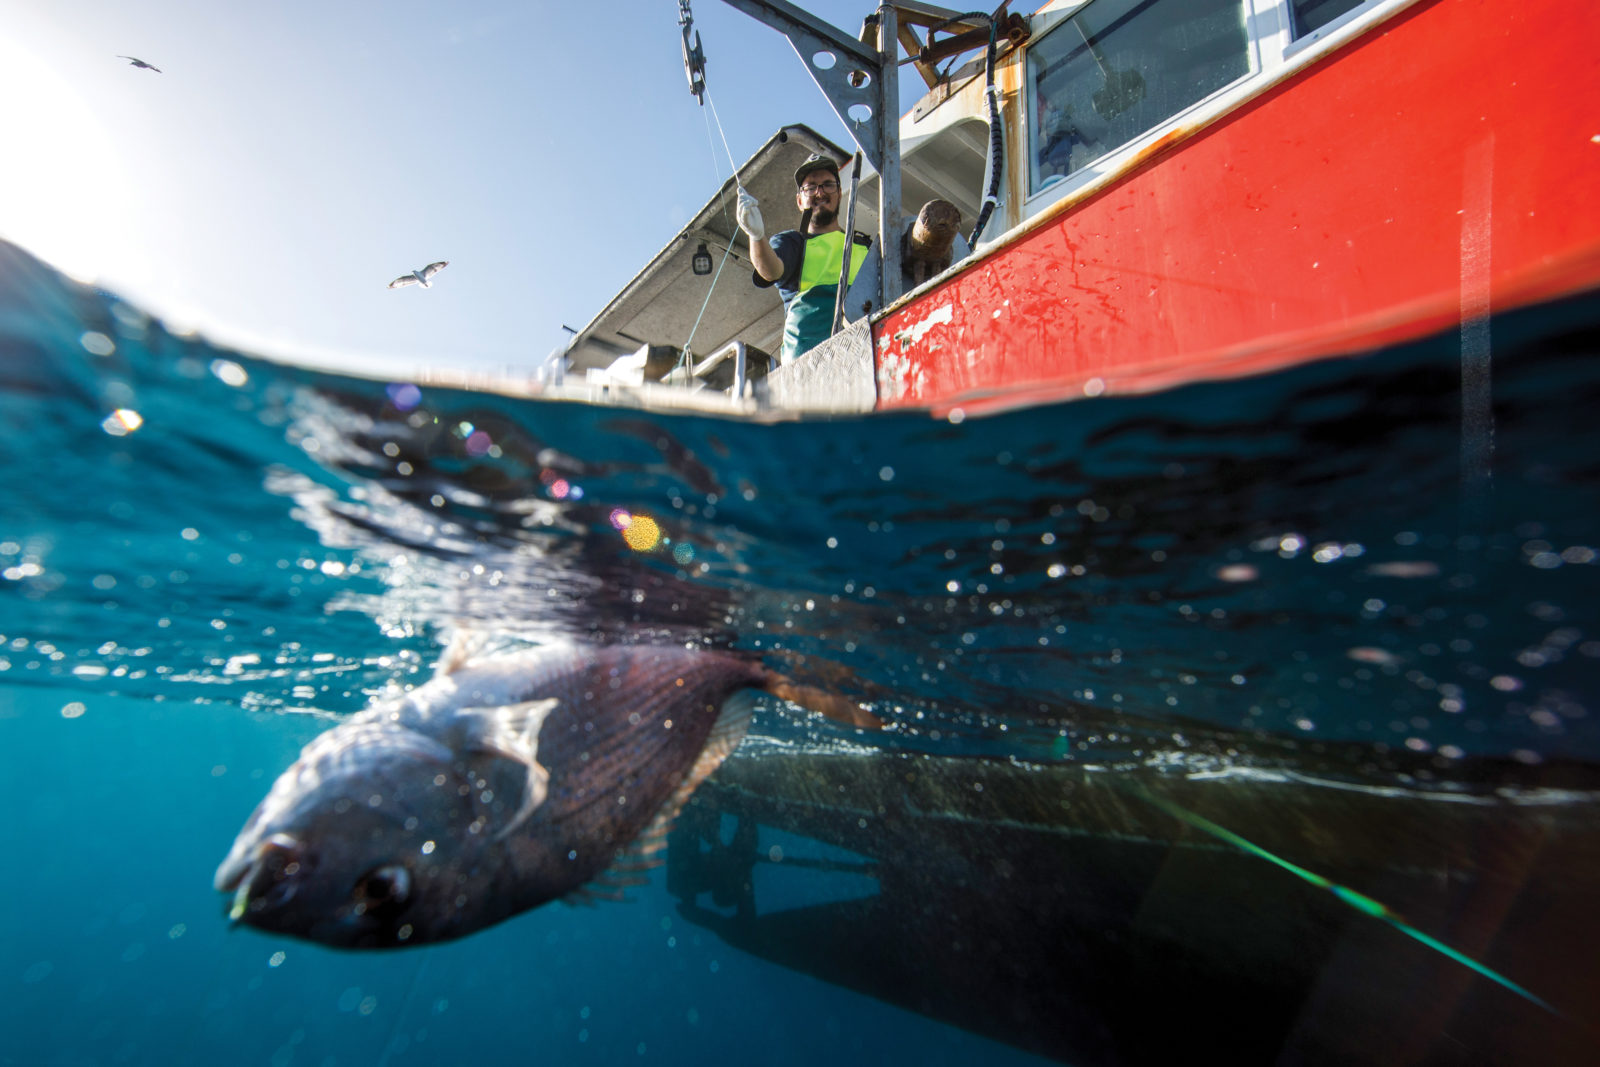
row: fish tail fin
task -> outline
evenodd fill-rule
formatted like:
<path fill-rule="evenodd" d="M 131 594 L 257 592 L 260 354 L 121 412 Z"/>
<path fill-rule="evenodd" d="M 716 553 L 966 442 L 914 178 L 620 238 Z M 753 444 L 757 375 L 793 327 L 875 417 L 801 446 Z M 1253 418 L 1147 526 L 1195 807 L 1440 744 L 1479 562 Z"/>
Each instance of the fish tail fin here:
<path fill-rule="evenodd" d="M 1209 820 L 1139 786 L 1133 786 L 1132 791 L 1151 804 L 1177 819 L 1215 838 L 1278 866 L 1313 886 L 1329 891 L 1337 899 L 1361 913 L 1385 922 L 1407 936 L 1451 960 L 1496 983 L 1559 1018 L 1565 1017 L 1549 1003 L 1495 970 L 1409 924 L 1403 917 L 1377 900 L 1298 865 Z"/>
<path fill-rule="evenodd" d="M 796 682 L 782 675 L 774 674 L 769 678 L 764 687 L 767 692 L 838 722 L 860 729 L 881 730 L 884 726 L 882 720 L 849 698 L 840 694 Z"/>

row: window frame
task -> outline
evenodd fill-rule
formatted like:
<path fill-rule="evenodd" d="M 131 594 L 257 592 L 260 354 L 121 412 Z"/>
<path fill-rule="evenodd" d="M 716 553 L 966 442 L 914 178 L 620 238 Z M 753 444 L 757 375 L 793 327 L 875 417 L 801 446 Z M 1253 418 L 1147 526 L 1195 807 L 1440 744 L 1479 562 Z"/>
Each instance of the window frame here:
<path fill-rule="evenodd" d="M 1066 24 L 1074 15 L 1091 10 L 1099 0 L 1085 0 L 1045 9 L 1033 17 L 1033 36 L 1019 58 L 1022 132 L 1020 167 L 1027 169 L 1021 177 L 1022 200 L 1015 221 L 1022 226 L 1067 200 L 1073 200 L 1114 180 L 1132 166 L 1149 147 L 1181 127 L 1198 128 L 1222 117 L 1367 29 L 1422 0 L 1368 0 L 1317 30 L 1293 40 L 1290 0 L 1237 0 L 1243 9 L 1249 70 L 1236 80 L 1198 100 L 1133 139 L 1093 159 L 1077 171 L 1036 191 L 1029 192 L 1039 144 L 1037 104 L 1032 79 L 1031 50 L 1053 32 L 1066 32 Z M 1006 235 L 997 233 L 984 247 L 1000 241 Z"/>
<path fill-rule="evenodd" d="M 1027 142 L 1024 213 L 1041 197 L 1053 198 L 1060 191 L 1080 185 L 1125 155 L 1137 154 L 1140 146 L 1159 137 L 1163 132 L 1183 124 L 1184 119 L 1210 101 L 1219 97 L 1259 74 L 1262 68 L 1260 53 L 1255 34 L 1251 32 L 1250 17 L 1257 0 L 1234 0 L 1245 12 L 1245 34 L 1246 72 L 1226 85 L 1193 102 L 1153 127 L 1095 157 L 1077 170 L 1032 192 L 1025 191 L 1031 186 L 1039 146 L 1037 95 L 1034 91 L 1032 58 L 1033 50 L 1056 33 L 1070 33 L 1069 24 L 1080 13 L 1092 12 L 1099 0 L 1084 1 L 1037 17 L 1049 18 L 1051 24 L 1043 29 L 1036 29 L 1022 62 L 1022 83 L 1024 87 L 1023 116 L 1026 124 Z M 1265 0 L 1269 6 L 1287 5 L 1288 0 Z"/>
<path fill-rule="evenodd" d="M 1337 33 L 1347 25 L 1360 19 L 1373 7 L 1379 4 L 1383 0 L 1367 0 L 1319 28 L 1303 36 L 1288 41 L 1283 50 L 1284 59 L 1294 56 L 1324 38 Z M 1292 14 L 1290 0 L 1281 0 L 1285 25 L 1292 34 Z"/>

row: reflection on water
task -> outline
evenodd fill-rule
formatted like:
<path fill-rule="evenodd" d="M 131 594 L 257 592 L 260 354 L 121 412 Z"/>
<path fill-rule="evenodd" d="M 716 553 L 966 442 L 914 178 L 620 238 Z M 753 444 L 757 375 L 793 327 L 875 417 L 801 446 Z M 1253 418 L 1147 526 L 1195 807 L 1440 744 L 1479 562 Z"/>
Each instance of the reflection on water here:
<path fill-rule="evenodd" d="M 921 1001 L 907 975 L 845 966 L 800 926 L 735 928 L 753 859 L 704 875 L 729 904 L 679 897 L 683 912 L 734 942 L 827 978 L 1049 1055 L 1133 1062 L 1162 1050 L 1127 1043 L 1135 1020 L 1085 988 L 1082 975 L 1116 973 L 1128 997 L 1164 973 L 1169 997 L 1268 998 L 1279 1013 L 1248 1045 L 1262 1050 L 1325 1032 L 1312 1008 L 1378 1020 L 1375 1003 L 1340 996 L 1380 972 L 1464 989 L 1403 1039 L 1372 1025 L 1421 1057 L 1464 1011 L 1525 1042 L 1555 1026 L 1526 1000 L 1261 859 L 1099 782 L 1212 783 L 1180 801 L 1271 852 L 1403 911 L 1408 921 L 1519 981 L 1569 1016 L 1594 1000 L 1594 951 L 1557 958 L 1562 939 L 1596 948 L 1576 895 L 1593 887 L 1592 818 L 1600 729 L 1590 708 L 1599 653 L 1595 321 L 1581 301 L 1494 321 L 1492 478 L 1465 478 L 1455 338 L 1262 378 L 945 422 L 914 414 L 760 424 L 629 412 L 354 379 L 283 367 L 174 336 L 112 297 L 66 284 L 0 245 L 0 488 L 10 503 L 0 534 L 0 682 L 267 712 L 351 712 L 388 686 L 420 683 L 451 627 L 492 630 L 508 647 L 574 632 L 595 640 L 699 642 L 764 650 L 793 674 L 860 696 L 893 725 L 842 764 L 837 732 L 783 706 L 763 709 L 753 743 L 707 787 L 685 833 L 716 855 L 710 817 L 839 849 L 872 868 L 873 899 L 924 899 L 922 910 L 862 913 L 897 945 L 972 926 L 974 901 L 997 903 L 986 929 L 999 945 L 1026 920 L 998 904 L 1022 902 L 1048 926 L 1055 965 L 1013 959 L 1014 1027 L 961 1015 L 957 957 L 924 960 Z M 892 830 L 847 840 L 878 805 L 837 799 L 915 773 L 914 755 L 938 778 L 980 765 L 1007 797 L 1023 782 L 1100 798 L 1087 814 L 1059 806 L 902 811 Z M 1068 998 L 1078 1045 L 1027 1023 Z M 1255 922 L 1233 912 L 1240 900 L 1261 902 Z M 1440 852 L 1405 852 L 1437 831 Z M 1052 991 L 1027 1008 L 1021 987 Z"/>

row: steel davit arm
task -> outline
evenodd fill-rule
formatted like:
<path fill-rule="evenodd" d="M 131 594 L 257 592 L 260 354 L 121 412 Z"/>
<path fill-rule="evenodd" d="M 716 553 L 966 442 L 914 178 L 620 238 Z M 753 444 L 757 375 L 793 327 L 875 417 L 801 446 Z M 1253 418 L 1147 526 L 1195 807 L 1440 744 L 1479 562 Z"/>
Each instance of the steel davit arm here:
<path fill-rule="evenodd" d="M 901 190 L 898 133 L 898 80 L 899 38 L 896 9 L 886 4 L 877 10 L 877 48 L 864 43 L 784 0 L 723 0 L 727 4 L 786 35 L 816 83 L 879 175 L 879 245 L 881 264 L 878 310 L 890 304 L 900 293 Z M 835 61 L 824 70 L 812 58 L 824 52 L 833 54 Z"/>

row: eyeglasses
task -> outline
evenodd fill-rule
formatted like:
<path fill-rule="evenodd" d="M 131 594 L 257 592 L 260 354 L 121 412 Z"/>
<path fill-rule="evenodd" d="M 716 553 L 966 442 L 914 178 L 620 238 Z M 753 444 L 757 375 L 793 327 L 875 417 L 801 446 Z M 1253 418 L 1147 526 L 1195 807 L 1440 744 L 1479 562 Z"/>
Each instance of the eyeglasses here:
<path fill-rule="evenodd" d="M 808 184 L 803 185 L 799 188 L 802 193 L 815 194 L 827 191 L 839 190 L 840 184 L 835 181 L 827 181 L 822 183 Z"/>

